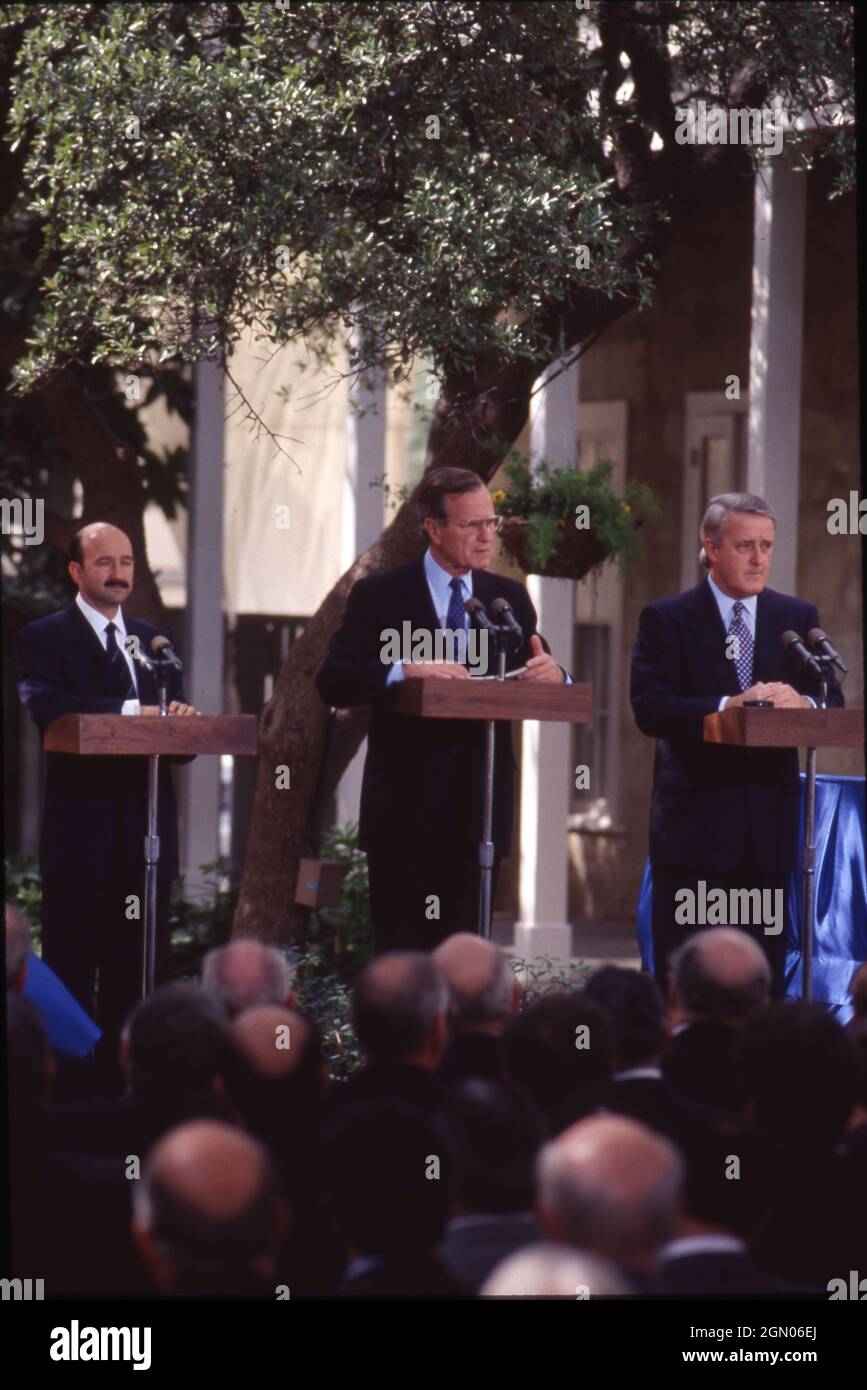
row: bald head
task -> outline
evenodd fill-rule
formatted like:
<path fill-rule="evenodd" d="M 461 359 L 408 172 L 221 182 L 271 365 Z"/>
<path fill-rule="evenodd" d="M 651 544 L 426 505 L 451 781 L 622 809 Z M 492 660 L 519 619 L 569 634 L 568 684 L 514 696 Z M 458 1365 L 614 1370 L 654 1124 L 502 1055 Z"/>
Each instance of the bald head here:
<path fill-rule="evenodd" d="M 729 927 L 716 927 L 694 933 L 671 957 L 672 980 L 676 1001 L 685 1016 L 694 1021 L 740 1023 L 768 1001 L 771 976 L 769 963 L 759 945 L 745 932 Z"/>
<path fill-rule="evenodd" d="M 444 1049 L 448 988 L 437 965 L 430 955 L 420 952 L 391 952 L 375 958 L 361 972 L 354 986 L 352 1004 L 352 1024 L 362 1050 L 370 1059 L 412 1062 L 432 1069 L 436 1067 Z"/>
<path fill-rule="evenodd" d="M 17 993 L 23 989 L 26 976 L 26 963 L 31 950 L 31 936 L 29 924 L 17 905 L 7 901 L 5 905 L 5 948 L 7 989 Z"/>
<path fill-rule="evenodd" d="M 608 1258 L 625 1269 L 646 1270 L 653 1267 L 657 1251 L 674 1232 L 685 1164 L 671 1143 L 635 1121 L 620 1116 L 601 1115 L 581 1120 L 543 1148 L 538 1161 L 537 1178 L 540 1224 L 552 1237 Z"/>
<path fill-rule="evenodd" d="M 433 957 L 450 991 L 449 1030 L 453 1035 L 469 1031 L 500 1032 L 514 1012 L 520 996 L 508 959 L 490 942 L 470 933 L 455 933 L 446 939 L 433 953 Z"/>
<path fill-rule="evenodd" d="M 480 1296 L 501 1297 L 560 1297 L 573 1299 L 585 1297 L 616 1296 L 627 1295 L 632 1291 L 611 1265 L 551 1241 L 527 1246 L 505 1259 L 493 1270 L 480 1290 Z"/>
<path fill-rule="evenodd" d="M 281 951 L 250 938 L 241 938 L 208 952 L 204 959 L 202 970 L 202 987 L 222 1003 L 229 1017 L 233 1018 L 255 1005 L 267 1004 L 285 1007 L 294 1000 L 294 972 Z"/>
<path fill-rule="evenodd" d="M 141 1181 L 133 1187 L 134 1229 L 140 1248 L 159 1286 L 166 1290 L 182 1279 L 236 1274 L 256 1267 L 266 1274 L 271 1266 L 279 1235 L 278 1191 L 270 1160 L 263 1146 L 246 1134 L 216 1121 L 195 1121 L 174 1128 L 152 1147 Z"/>
<path fill-rule="evenodd" d="M 277 1080 L 290 1074 L 297 1068 L 312 1034 L 311 1026 L 298 1014 L 274 1005 L 258 1005 L 246 1010 L 233 1021 L 229 1030 L 231 1044 L 252 1073 L 265 1080 Z"/>
<path fill-rule="evenodd" d="M 134 564 L 132 544 L 129 537 L 117 527 L 105 522 L 92 522 L 81 528 L 73 535 L 69 549 L 69 575 L 78 588 L 81 598 L 105 616 L 113 619 L 119 605 L 128 598 L 134 579 Z"/>

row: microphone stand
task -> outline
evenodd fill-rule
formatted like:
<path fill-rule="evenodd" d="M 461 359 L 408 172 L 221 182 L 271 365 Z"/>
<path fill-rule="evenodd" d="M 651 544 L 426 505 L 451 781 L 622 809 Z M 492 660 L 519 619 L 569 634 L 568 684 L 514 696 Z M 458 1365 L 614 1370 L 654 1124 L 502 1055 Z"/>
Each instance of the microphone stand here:
<path fill-rule="evenodd" d="M 159 754 L 149 754 L 148 759 L 148 790 L 147 829 L 144 841 L 145 871 L 145 903 L 142 968 L 142 998 L 154 990 L 156 957 L 157 876 L 160 853 L 160 844 L 158 830 L 158 800 Z M 167 689 L 168 665 L 158 654 L 154 654 L 157 679 L 159 716 L 166 717 L 168 712 Z"/>
<path fill-rule="evenodd" d="M 802 911 L 802 999 L 812 1000 L 813 984 L 813 957 L 815 922 L 815 905 L 816 885 L 815 880 L 816 858 L 815 827 L 816 747 L 807 747 L 806 778 L 805 832 L 803 856 Z M 834 662 L 833 658 L 813 652 L 813 660 L 820 665 L 820 691 L 817 708 L 827 709 L 829 671 Z"/>
<path fill-rule="evenodd" d="M 479 847 L 480 886 L 478 920 L 478 933 L 484 939 L 490 941 L 492 924 L 494 845 L 492 836 L 493 830 L 493 798 L 495 742 L 495 722 L 493 717 L 486 722 L 485 764 L 483 798 L 483 822 L 482 837 Z M 494 645 L 497 665 L 496 680 L 505 681 L 506 641 L 515 635 L 507 626 L 490 623 L 486 628 Z"/>

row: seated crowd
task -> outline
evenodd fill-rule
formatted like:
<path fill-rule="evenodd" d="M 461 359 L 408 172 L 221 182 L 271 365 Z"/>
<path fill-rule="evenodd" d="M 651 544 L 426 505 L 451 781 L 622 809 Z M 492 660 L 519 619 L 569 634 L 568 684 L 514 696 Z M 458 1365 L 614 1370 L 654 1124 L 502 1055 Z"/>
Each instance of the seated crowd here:
<path fill-rule="evenodd" d="M 852 981 L 854 1020 L 845 1028 L 819 1003 L 768 1003 L 769 972 L 762 952 L 744 932 L 718 927 L 697 933 L 674 955 L 668 1002 L 648 975 L 608 965 L 589 975 L 581 989 L 544 994 L 525 1004 L 507 958 L 490 943 L 461 933 L 430 954 L 396 952 L 375 959 L 357 976 L 351 1019 L 364 1064 L 345 1082 L 330 1079 L 316 1025 L 298 1012 L 291 969 L 281 951 L 244 938 L 209 953 L 199 983 L 166 984 L 136 1006 L 127 1022 L 121 1046 L 122 1095 L 64 1098 L 58 1063 L 37 1008 L 22 996 L 31 939 L 20 913 L 6 907 L 7 1005 L 13 1276 L 44 1279 L 46 1297 L 241 1297 L 694 1296 L 818 1294 L 867 1263 L 867 966 Z"/>

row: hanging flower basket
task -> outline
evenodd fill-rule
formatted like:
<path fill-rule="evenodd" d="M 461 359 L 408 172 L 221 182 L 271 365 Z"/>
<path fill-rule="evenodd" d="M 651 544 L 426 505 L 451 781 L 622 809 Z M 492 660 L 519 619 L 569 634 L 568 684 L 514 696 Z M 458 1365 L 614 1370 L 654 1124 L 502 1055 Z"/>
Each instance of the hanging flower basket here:
<path fill-rule="evenodd" d="M 495 489 L 491 497 L 500 522 L 500 538 L 505 554 L 526 573 L 578 582 L 607 561 L 617 560 L 622 572 L 643 552 L 638 532 L 644 519 L 658 520 L 661 511 L 650 489 L 635 481 L 629 482 L 619 497 L 610 487 L 614 464 L 609 460 L 600 460 L 585 472 L 575 468 L 554 469 L 543 460 L 532 466 L 523 457 L 513 457 L 504 469 L 511 483 L 509 490 Z"/>
<path fill-rule="evenodd" d="M 530 547 L 531 521 L 522 517 L 503 518 L 500 539 L 504 550 L 512 562 L 516 564 L 527 574 L 537 574 L 550 578 L 558 578 L 579 581 L 610 557 L 611 549 L 592 529 L 578 530 L 562 522 L 556 549 L 543 567 L 532 559 Z"/>

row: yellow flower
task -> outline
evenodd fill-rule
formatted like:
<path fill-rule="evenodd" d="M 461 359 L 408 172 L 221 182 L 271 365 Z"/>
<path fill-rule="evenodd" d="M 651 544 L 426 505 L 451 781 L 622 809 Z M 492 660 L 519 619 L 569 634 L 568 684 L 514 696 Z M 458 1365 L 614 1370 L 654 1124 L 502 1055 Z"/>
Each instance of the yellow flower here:
<path fill-rule="evenodd" d="M 506 499 L 507 493 L 501 489 L 497 489 L 492 494 L 492 499 L 494 503 L 501 503 Z"/>
<path fill-rule="evenodd" d="M 623 510 L 627 512 L 631 512 L 631 508 L 629 504 L 624 503 L 623 506 Z"/>

